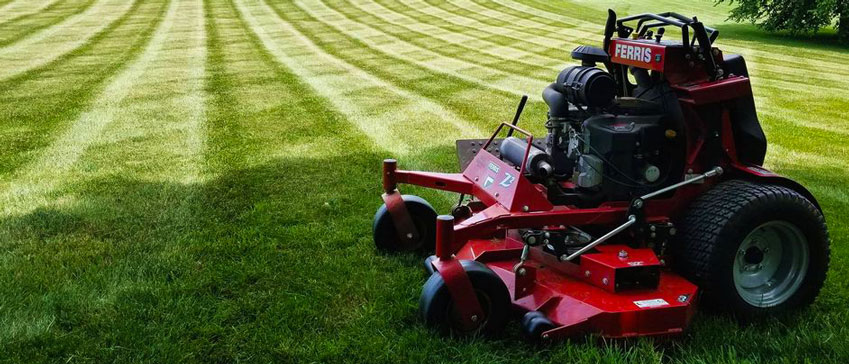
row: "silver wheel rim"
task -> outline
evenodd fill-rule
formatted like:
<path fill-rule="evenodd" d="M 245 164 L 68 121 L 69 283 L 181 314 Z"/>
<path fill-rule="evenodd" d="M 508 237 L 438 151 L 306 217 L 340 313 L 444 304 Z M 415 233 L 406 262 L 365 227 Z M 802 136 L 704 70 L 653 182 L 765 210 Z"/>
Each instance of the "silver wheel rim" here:
<path fill-rule="evenodd" d="M 809 262 L 809 250 L 806 237 L 799 228 L 789 222 L 781 221 L 771 221 L 757 227 L 747 235 L 740 245 L 734 259 L 733 272 L 733 277 L 736 290 L 742 299 L 753 306 L 762 308 L 776 306 L 786 301 L 799 289 L 805 276 Z"/>

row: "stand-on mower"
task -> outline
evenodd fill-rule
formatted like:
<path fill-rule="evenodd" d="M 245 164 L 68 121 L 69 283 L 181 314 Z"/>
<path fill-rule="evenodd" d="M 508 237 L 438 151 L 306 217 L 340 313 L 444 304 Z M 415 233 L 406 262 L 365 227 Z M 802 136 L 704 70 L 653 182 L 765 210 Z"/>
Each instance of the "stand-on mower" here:
<path fill-rule="evenodd" d="M 829 238 L 823 215 L 815 198 L 800 184 L 762 168 L 767 142 L 758 120 L 746 65 L 740 55 L 726 55 L 712 45 L 719 33 L 695 19 L 672 13 L 636 15 L 618 19 L 610 10 L 602 48 L 580 46 L 570 54 L 582 65 L 568 67 L 542 92 L 549 109 L 544 142 L 516 125 L 527 97 L 523 98 L 512 123 L 502 123 L 489 139 L 456 141 L 462 173 L 437 173 L 399 170 L 395 160 L 383 161 L 384 205 L 378 210 L 373 224 L 374 241 L 380 251 L 436 251 L 424 264 L 432 274 L 423 289 L 419 308 L 426 324 L 458 334 L 494 334 L 503 329 L 513 311 L 523 312 L 522 329 L 531 340 L 547 340 L 591 332 L 607 337 L 677 334 L 687 327 L 699 299 L 704 306 L 746 319 L 797 309 L 812 302 L 824 283 L 829 261 Z M 398 192 L 399 182 L 459 193 L 460 201 L 450 214 L 438 216 L 425 200 Z M 680 40 L 664 40 L 665 27 L 680 29 Z"/>

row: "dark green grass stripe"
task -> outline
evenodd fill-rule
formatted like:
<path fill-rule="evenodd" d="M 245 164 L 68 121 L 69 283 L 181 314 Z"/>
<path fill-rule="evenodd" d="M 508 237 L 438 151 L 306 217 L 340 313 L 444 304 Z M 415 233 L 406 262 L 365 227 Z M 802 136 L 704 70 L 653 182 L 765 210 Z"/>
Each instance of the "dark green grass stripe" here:
<path fill-rule="evenodd" d="M 428 50 L 440 55 L 508 73 L 509 74 L 546 79 L 550 78 L 551 69 L 537 65 L 484 53 L 479 49 L 466 46 L 460 43 L 451 43 L 423 32 L 397 25 L 365 11 L 356 6 L 343 1 L 326 1 L 325 5 L 335 10 L 351 21 L 373 28 L 383 33 L 397 38 L 403 41 Z"/>
<path fill-rule="evenodd" d="M 347 35 L 324 23 L 288 2 L 274 2 L 269 4 L 279 17 L 290 24 L 324 51 L 347 62 L 396 86 L 424 96 L 439 102 L 449 109 L 486 130 L 497 124 L 500 119 L 494 119 L 491 110 L 509 110 L 514 108 L 517 98 L 508 93 L 480 86 L 445 73 L 437 73 L 417 65 L 407 60 L 376 52 L 356 38 Z M 545 111 L 543 102 L 532 102 L 526 110 L 523 120 L 543 120 Z M 508 111 L 502 119 L 506 120 L 510 116 Z"/>
<path fill-rule="evenodd" d="M 3 23 L 0 27 L 0 47 L 7 46 L 41 30 L 57 24 L 72 16 L 80 14 L 89 9 L 96 0 L 88 0 L 78 5 L 67 6 L 66 2 L 62 1 L 57 2 L 50 5 L 41 11 L 36 13 L 22 15 Z"/>
<path fill-rule="evenodd" d="M 55 131 L 60 129 L 79 115 L 99 92 L 100 87 L 125 64 L 136 56 L 145 46 L 165 10 L 165 6 L 160 1 L 149 4 L 137 1 L 127 13 L 92 38 L 83 46 L 45 66 L 10 79 L 0 82 L 0 148 L 0 175 L 8 175 L 34 157 L 38 149 L 49 144 Z M 139 23 L 143 26 L 140 30 Z"/>

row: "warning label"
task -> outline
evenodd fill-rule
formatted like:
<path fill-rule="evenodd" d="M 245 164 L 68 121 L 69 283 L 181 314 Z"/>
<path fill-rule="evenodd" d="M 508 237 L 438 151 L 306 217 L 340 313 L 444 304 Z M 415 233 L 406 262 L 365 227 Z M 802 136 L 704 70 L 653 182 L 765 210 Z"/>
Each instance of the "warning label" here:
<path fill-rule="evenodd" d="M 633 301 L 634 304 L 641 308 L 650 308 L 654 307 L 667 306 L 668 302 L 663 299 L 657 298 L 659 299 L 651 299 L 647 300 Z"/>

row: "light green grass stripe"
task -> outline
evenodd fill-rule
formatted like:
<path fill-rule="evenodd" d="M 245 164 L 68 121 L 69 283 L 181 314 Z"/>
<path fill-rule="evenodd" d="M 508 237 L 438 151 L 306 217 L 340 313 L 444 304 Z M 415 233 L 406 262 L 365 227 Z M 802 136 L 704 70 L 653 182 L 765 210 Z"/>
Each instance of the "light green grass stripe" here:
<path fill-rule="evenodd" d="M 79 165 L 88 165 L 86 178 L 98 178 L 117 175 L 135 180 L 182 185 L 203 183 L 209 176 L 204 156 L 206 148 L 206 106 L 207 98 L 205 89 L 206 65 L 206 47 L 205 16 L 202 0 L 173 0 L 162 25 L 152 38 L 146 50 L 125 73 L 122 80 L 126 89 L 119 99 L 96 112 L 108 114 L 107 121 L 99 128 L 101 132 L 94 136 Z M 174 211 L 188 211 L 187 203 L 191 196 L 178 196 L 174 206 Z"/>
<path fill-rule="evenodd" d="M 321 3 L 296 1 L 297 5 L 310 15 L 341 32 L 357 39 L 376 51 L 415 63 L 429 70 L 448 74 L 487 87 L 516 94 L 533 93 L 543 88 L 547 83 L 521 76 L 514 75 L 486 67 L 444 56 L 429 50 L 404 41 L 399 38 L 380 31 L 368 25 L 352 21 L 343 15 Z"/>
<path fill-rule="evenodd" d="M 33 0 L 29 1 L 13 2 L 2 7 L 0 7 L 0 24 L 1 24 L 33 14 L 40 12 L 54 4 L 63 0 Z"/>
<path fill-rule="evenodd" d="M 524 47 L 529 51 L 538 54 L 548 56 L 553 56 L 559 53 L 564 54 L 563 50 L 571 46 L 578 44 L 578 39 L 566 41 L 553 39 L 549 36 L 540 35 L 524 32 L 519 28 L 505 24 L 494 25 L 484 21 L 471 17 L 464 13 L 449 11 L 421 0 L 407 0 L 398 2 L 413 11 L 431 16 L 454 25 L 485 32 L 494 36 L 503 37 L 508 38 L 515 42 L 517 47 Z"/>
<path fill-rule="evenodd" d="M 514 47 L 510 47 L 453 31 L 447 30 L 432 24 L 423 23 L 400 12 L 395 11 L 373 0 L 366 1 L 350 1 L 350 4 L 372 15 L 380 18 L 391 24 L 408 29 L 420 35 L 420 39 L 436 39 L 437 41 L 459 46 L 474 53 L 493 56 L 499 59 L 533 67 L 554 68 L 562 64 L 562 59 L 542 56 Z"/>
<path fill-rule="evenodd" d="M 0 81 L 46 64 L 66 54 L 83 45 L 91 38 L 107 27 L 130 9 L 135 1 L 109 0 L 102 0 L 82 13 L 71 17 L 60 23 L 36 33 L 16 43 L 0 49 Z"/>
<path fill-rule="evenodd" d="M 546 68 L 539 64 L 524 63 L 515 58 L 510 59 L 487 52 L 486 48 L 492 48 L 492 43 L 485 45 L 464 44 L 456 40 L 458 33 L 439 29 L 438 32 L 424 32 L 409 28 L 399 23 L 394 23 L 370 11 L 365 11 L 350 2 L 344 1 L 324 1 L 325 5 L 354 22 L 366 25 L 385 34 L 389 34 L 406 43 L 432 52 L 441 57 L 446 57 L 457 61 L 464 62 L 507 74 L 525 77 L 529 79 L 548 80 L 551 74 L 556 68 L 550 67 Z M 483 43 L 477 38 L 467 38 L 466 43 L 474 42 Z"/>
<path fill-rule="evenodd" d="M 7 46 L 34 34 L 43 29 L 48 28 L 63 21 L 69 17 L 82 13 L 93 4 L 96 0 L 74 0 L 54 3 L 39 12 L 14 18 L 4 24 L 0 24 L 0 48 Z"/>
<path fill-rule="evenodd" d="M 447 110 L 439 104 L 399 88 L 324 52 L 289 24 L 281 20 L 265 2 L 238 2 L 239 11 L 270 53 L 323 97 L 334 105 L 366 134 L 388 150 L 401 155 L 423 148 L 445 143 L 429 137 L 425 131 L 446 128 L 441 130 L 455 130 L 450 134 L 469 136 L 480 134 L 478 130 L 455 114 Z"/>
<path fill-rule="evenodd" d="M 443 73 L 431 71 L 411 62 L 374 51 L 361 41 L 343 33 L 315 19 L 290 3 L 279 2 L 274 4 L 276 14 L 294 27 L 323 51 L 398 87 L 433 100 L 460 115 L 463 119 L 472 121 L 485 130 L 491 130 L 499 119 L 493 119 L 491 110 L 506 110 L 502 120 L 507 119 L 518 98 L 510 94 L 483 87 L 477 84 Z M 529 103 L 525 117 L 543 118 L 542 101 Z M 525 126 L 533 128 L 535 125 Z"/>
<path fill-rule="evenodd" d="M 86 151 L 100 136 L 107 125 L 118 118 L 127 116 L 125 99 L 140 82 L 150 82 L 151 80 L 142 80 L 146 70 L 156 58 L 168 39 L 169 32 L 178 16 L 178 5 L 176 0 L 170 4 L 164 19 L 151 38 L 149 43 L 139 57 L 135 60 L 106 86 L 91 107 L 78 118 L 76 122 L 50 145 L 41 152 L 41 157 L 28 166 L 11 181 L 2 195 L 4 214 L 22 214 L 44 205 L 50 202 L 49 194 L 65 181 L 66 176 Z M 138 121 L 130 117 L 127 122 L 134 123 Z M 188 72 L 197 72 L 189 68 Z"/>
<path fill-rule="evenodd" d="M 124 65 L 140 53 L 165 11 L 163 0 L 153 2 L 135 3 L 129 11 L 81 47 L 44 66 L 13 78 L 0 82 L 0 153 L 0 175 L 5 182 L 19 168 L 38 157 L 38 151 L 47 145 L 66 128 L 86 109 L 112 76 L 116 75 Z"/>

